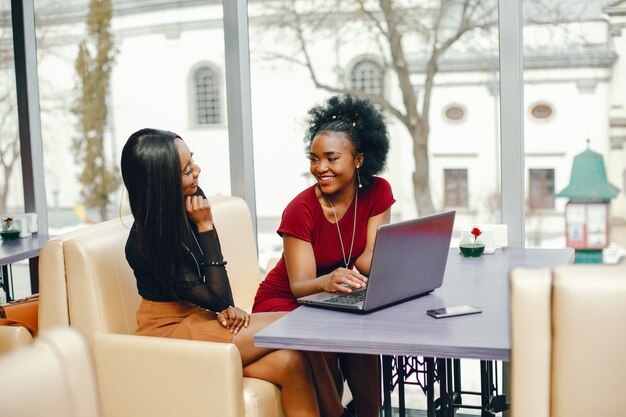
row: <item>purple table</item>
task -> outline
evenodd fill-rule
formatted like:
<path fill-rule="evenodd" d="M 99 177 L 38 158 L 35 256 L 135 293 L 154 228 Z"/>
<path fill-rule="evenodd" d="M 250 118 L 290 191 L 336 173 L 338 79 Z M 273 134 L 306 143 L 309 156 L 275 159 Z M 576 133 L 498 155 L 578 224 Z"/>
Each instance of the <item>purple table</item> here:
<path fill-rule="evenodd" d="M 450 249 L 443 285 L 429 295 L 365 315 L 327 310 L 305 306 L 297 309 L 255 335 L 255 345 L 262 347 L 388 355 L 419 356 L 438 358 L 463 358 L 486 360 L 509 361 L 511 352 L 509 313 L 509 294 L 508 273 L 513 267 L 551 268 L 573 262 L 575 252 L 571 249 L 532 249 L 506 248 L 489 255 L 484 255 L 478 258 L 465 258 L 459 254 L 458 249 Z M 483 309 L 483 313 L 442 319 L 434 319 L 426 314 L 427 309 L 464 304 L 475 305 Z"/>
<path fill-rule="evenodd" d="M 2 285 L 7 296 L 7 301 L 11 300 L 13 294 L 9 284 L 9 268 L 10 264 L 23 260 L 29 259 L 30 265 L 31 289 L 31 293 L 38 293 L 38 258 L 40 250 L 44 243 L 52 237 L 46 234 L 34 234 L 30 237 L 11 240 L 0 240 L 0 265 L 2 273 Z"/>

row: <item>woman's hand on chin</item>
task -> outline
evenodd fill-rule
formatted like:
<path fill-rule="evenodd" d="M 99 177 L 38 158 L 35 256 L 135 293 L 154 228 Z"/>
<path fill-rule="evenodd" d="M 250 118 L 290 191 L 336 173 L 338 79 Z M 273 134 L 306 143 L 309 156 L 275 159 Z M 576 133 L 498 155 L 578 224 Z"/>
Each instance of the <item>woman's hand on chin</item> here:
<path fill-rule="evenodd" d="M 196 224 L 199 232 L 204 232 L 213 230 L 213 223 L 211 207 L 209 201 L 201 196 L 185 196 L 185 206 L 188 217 Z"/>

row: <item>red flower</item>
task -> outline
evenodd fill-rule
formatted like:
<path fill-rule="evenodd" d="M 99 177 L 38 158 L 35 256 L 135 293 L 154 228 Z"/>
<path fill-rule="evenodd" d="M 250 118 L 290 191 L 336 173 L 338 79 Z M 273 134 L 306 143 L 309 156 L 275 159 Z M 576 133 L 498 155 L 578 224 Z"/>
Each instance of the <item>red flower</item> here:
<path fill-rule="evenodd" d="M 11 217 L 7 217 L 2 220 L 2 222 L 1 227 L 2 231 L 10 230 L 13 220 Z"/>
<path fill-rule="evenodd" d="M 482 234 L 481 230 L 475 227 L 471 230 L 471 234 L 476 238 Z"/>

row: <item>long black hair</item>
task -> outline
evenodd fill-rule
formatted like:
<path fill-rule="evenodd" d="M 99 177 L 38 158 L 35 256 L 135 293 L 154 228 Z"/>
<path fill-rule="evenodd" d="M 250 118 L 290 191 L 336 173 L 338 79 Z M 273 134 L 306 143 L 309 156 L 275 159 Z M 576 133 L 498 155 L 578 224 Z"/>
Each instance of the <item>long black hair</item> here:
<path fill-rule="evenodd" d="M 382 115 L 370 101 L 347 94 L 330 97 L 325 103 L 313 107 L 308 111 L 307 127 L 304 140 L 307 154 L 309 152 L 312 142 L 321 132 L 343 132 L 349 136 L 354 146 L 357 155 L 362 153 L 364 157 L 363 165 L 358 169 L 363 186 L 369 185 L 373 176 L 382 173 L 386 166 L 387 157 L 390 147 L 390 141 L 385 121 Z"/>
<path fill-rule="evenodd" d="M 191 230 L 188 224 L 181 181 L 181 173 L 179 153 L 174 140 L 181 137 L 173 132 L 155 129 L 146 128 L 133 133 L 127 141 L 122 151 L 121 166 L 123 182 L 128 192 L 131 211 L 134 218 L 140 252 L 152 261 L 156 276 L 168 290 L 173 293 L 173 279 L 181 264 L 183 255 L 181 243 L 191 241 Z"/>

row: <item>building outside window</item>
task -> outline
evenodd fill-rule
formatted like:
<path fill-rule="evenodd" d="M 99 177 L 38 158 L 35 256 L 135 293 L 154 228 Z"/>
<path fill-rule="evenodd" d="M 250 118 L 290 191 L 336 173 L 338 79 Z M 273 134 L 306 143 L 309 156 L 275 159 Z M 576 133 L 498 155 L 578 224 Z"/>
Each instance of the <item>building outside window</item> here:
<path fill-rule="evenodd" d="M 555 173 L 555 169 L 529 169 L 529 185 L 528 202 L 530 210 L 550 209 L 554 209 L 554 203 L 555 187 L 554 183 Z"/>
<path fill-rule="evenodd" d="M 215 124 L 221 123 L 221 117 L 220 82 L 217 71 L 207 66 L 203 66 L 195 71 L 193 79 L 194 79 L 195 92 L 196 114 L 195 122 L 200 125 Z"/>
<path fill-rule="evenodd" d="M 444 169 L 444 207 L 453 207 L 468 208 L 468 174 L 467 169 Z"/>

